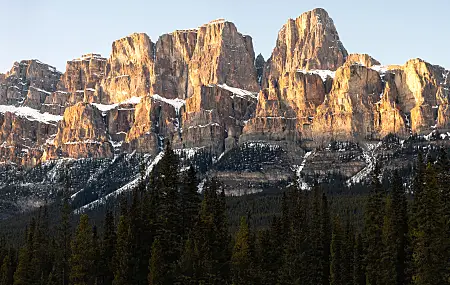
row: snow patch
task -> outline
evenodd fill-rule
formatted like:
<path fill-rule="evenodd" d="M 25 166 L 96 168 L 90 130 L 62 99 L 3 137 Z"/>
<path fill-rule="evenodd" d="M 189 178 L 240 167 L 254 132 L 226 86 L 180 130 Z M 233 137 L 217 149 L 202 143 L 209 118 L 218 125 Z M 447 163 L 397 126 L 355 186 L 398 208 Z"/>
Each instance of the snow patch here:
<path fill-rule="evenodd" d="M 388 66 L 380 65 L 375 65 L 370 68 L 375 71 L 376 71 L 381 74 L 385 74 L 388 70 Z"/>
<path fill-rule="evenodd" d="M 40 113 L 39 110 L 28 107 L 20 106 L 22 107 L 17 107 L 9 105 L 0 105 L 0 113 L 5 113 L 7 112 L 15 114 L 16 116 L 23 117 L 31 121 L 37 121 L 48 124 L 60 121 L 63 119 L 63 116 L 50 114 L 51 113 Z"/>
<path fill-rule="evenodd" d="M 231 92 L 235 95 L 241 97 L 249 96 L 250 97 L 254 99 L 258 98 L 257 97 L 257 93 L 249 91 L 242 89 L 229 86 L 226 84 L 218 84 L 217 86 L 220 88 L 224 89 Z"/>
<path fill-rule="evenodd" d="M 306 153 L 305 154 L 303 160 L 300 166 L 297 167 L 296 173 L 298 184 L 301 190 L 309 190 L 310 188 L 308 184 L 304 180 L 301 176 L 301 173 L 305 166 L 307 160 L 313 153 L 314 152 L 310 151 Z"/>
<path fill-rule="evenodd" d="M 360 182 L 370 174 L 373 170 L 375 166 L 376 162 L 375 152 L 382 144 L 382 142 L 380 142 L 376 144 L 370 143 L 365 144 L 362 148 L 363 153 L 363 157 L 367 165 L 360 171 L 352 177 L 346 181 L 347 185 L 350 186 Z"/>
<path fill-rule="evenodd" d="M 180 110 L 185 104 L 185 100 L 177 98 L 175 99 L 169 99 L 161 96 L 157 94 L 153 94 L 155 95 L 152 95 L 152 99 L 155 100 L 161 101 L 168 104 L 173 106 L 174 107 L 177 114 L 178 116 L 180 112 Z"/>
<path fill-rule="evenodd" d="M 50 92 L 45 90 L 32 86 L 29 87 L 32 88 L 40 92 L 50 95 L 52 93 Z"/>
<path fill-rule="evenodd" d="M 103 204 L 110 199 L 118 196 L 121 194 L 131 190 L 138 186 L 140 180 L 141 178 L 139 173 L 132 181 L 111 193 L 80 208 L 74 211 L 75 214 L 80 214 L 86 211 L 87 210 L 92 209 L 98 206 Z M 152 161 L 145 171 L 145 175 L 144 176 L 145 178 L 149 176 L 153 169 L 163 157 L 164 156 L 164 152 L 160 152 Z"/>
<path fill-rule="evenodd" d="M 104 113 L 114 109 L 119 106 L 121 105 L 128 104 L 133 104 L 135 105 L 141 102 L 142 97 L 136 97 L 136 96 L 128 99 L 119 103 L 111 104 L 106 104 L 92 103 L 90 104 L 96 107 L 96 108 Z"/>
<path fill-rule="evenodd" d="M 318 75 L 323 79 L 321 80 L 326 81 L 328 77 L 334 78 L 336 73 L 335 71 L 327 70 L 309 70 L 299 69 L 296 71 L 305 74 L 313 74 Z"/>

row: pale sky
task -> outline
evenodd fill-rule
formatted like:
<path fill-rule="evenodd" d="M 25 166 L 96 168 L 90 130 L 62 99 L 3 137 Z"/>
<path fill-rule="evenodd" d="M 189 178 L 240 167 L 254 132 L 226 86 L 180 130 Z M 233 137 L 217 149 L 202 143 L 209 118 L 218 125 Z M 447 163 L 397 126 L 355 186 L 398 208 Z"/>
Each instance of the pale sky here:
<path fill-rule="evenodd" d="M 10 69 L 14 61 L 35 58 L 56 67 L 61 71 L 65 70 L 66 61 L 90 52 L 99 53 L 109 58 L 112 41 L 136 32 L 146 32 L 155 43 L 160 35 L 178 29 L 195 28 L 216 18 L 224 18 L 235 23 L 240 32 L 252 36 L 256 55 L 261 52 L 266 59 L 270 56 L 276 40 L 278 31 L 289 18 L 296 18 L 303 12 L 319 7 L 325 8 L 333 19 L 344 45 L 349 52 L 368 53 L 383 64 L 404 64 L 408 59 L 419 57 L 434 64 L 438 64 L 450 70 L 450 18 L 448 14 L 450 10 L 450 0 L 379 0 L 375 1 L 325 0 L 321 1 L 307 0 L 232 0 L 210 1 L 164 0 L 158 1 L 146 0 L 111 0 L 107 1 L 85 0 L 0 0 L 0 20 L 2 24 L 0 31 L 0 73 Z"/>

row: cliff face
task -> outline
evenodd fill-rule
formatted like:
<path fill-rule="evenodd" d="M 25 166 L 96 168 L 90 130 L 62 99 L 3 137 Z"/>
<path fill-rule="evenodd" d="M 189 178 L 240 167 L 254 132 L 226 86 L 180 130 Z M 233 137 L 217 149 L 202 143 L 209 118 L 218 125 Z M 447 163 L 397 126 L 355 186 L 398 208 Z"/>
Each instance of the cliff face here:
<path fill-rule="evenodd" d="M 157 154 L 163 146 L 164 139 L 169 139 L 175 148 L 204 150 L 216 156 L 255 141 L 262 141 L 312 149 L 325 146 L 331 141 L 371 141 L 381 139 L 392 133 L 404 139 L 413 134 L 426 135 L 433 131 L 445 133 L 450 129 L 449 90 L 450 86 L 449 71 L 419 59 L 410 60 L 404 66 L 381 66 L 379 62 L 367 54 L 348 54 L 340 39 L 333 21 L 324 9 L 315 9 L 287 22 L 280 30 L 272 55 L 266 62 L 260 54 L 256 59 L 251 37 L 241 34 L 233 23 L 219 19 L 192 30 L 180 30 L 160 36 L 155 43 L 145 34 L 134 34 L 115 41 L 108 59 L 96 54 L 88 54 L 68 62 L 63 75 L 52 67 L 35 60 L 16 62 L 10 72 L 0 75 L 0 136 L 3 140 L 0 150 L 2 161 L 30 165 L 63 157 L 79 158 L 86 157 L 99 158 L 134 152 Z"/>
<path fill-rule="evenodd" d="M 345 62 L 347 56 L 347 52 L 339 38 L 338 34 L 333 21 L 325 10 L 321 9 L 314 9 L 314 10 L 304 13 L 296 19 L 290 19 L 282 28 L 279 32 L 277 41 L 271 57 L 268 61 L 265 72 L 265 78 L 266 86 L 271 77 L 277 77 L 282 76 L 286 72 L 296 71 L 297 69 L 308 70 L 335 70 Z"/>
<path fill-rule="evenodd" d="M 116 41 L 112 45 L 112 52 L 106 66 L 105 77 L 101 84 L 106 99 L 102 103 L 117 103 L 136 96 L 139 97 L 147 95 L 151 92 L 154 81 L 154 75 L 155 45 L 146 34 L 140 33 L 136 33 Z"/>

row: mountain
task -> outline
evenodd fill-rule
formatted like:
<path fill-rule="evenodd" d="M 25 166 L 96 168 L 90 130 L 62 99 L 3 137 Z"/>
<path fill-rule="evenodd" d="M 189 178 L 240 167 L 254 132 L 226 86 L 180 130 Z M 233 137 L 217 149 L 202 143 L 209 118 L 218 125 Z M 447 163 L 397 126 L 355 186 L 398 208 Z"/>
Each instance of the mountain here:
<path fill-rule="evenodd" d="M 289 181 L 295 175 L 304 187 L 308 187 L 308 176 L 323 179 L 331 174 L 339 174 L 350 184 L 363 181 L 377 159 L 385 161 L 385 168 L 409 168 L 418 149 L 433 149 L 450 146 L 449 71 L 419 59 L 411 59 L 403 65 L 382 65 L 368 54 L 349 54 L 340 39 L 333 21 L 324 9 L 315 9 L 288 21 L 280 30 L 273 53 L 267 61 L 260 55 L 256 59 L 251 36 L 240 34 L 233 23 L 219 19 L 192 30 L 180 30 L 160 36 L 155 43 L 146 34 L 136 33 L 113 42 L 109 59 L 93 53 L 68 61 L 64 74 L 37 60 L 25 60 L 15 63 L 9 72 L 0 75 L 0 168 L 0 215 L 9 215 L 32 208 L 54 198 L 63 187 L 64 170 L 69 168 L 74 202 L 80 207 L 101 202 L 133 187 L 139 172 L 139 163 L 152 168 L 167 139 L 182 158 L 183 165 L 195 164 L 203 176 L 215 176 L 226 183 L 230 195 L 263 191 Z"/>

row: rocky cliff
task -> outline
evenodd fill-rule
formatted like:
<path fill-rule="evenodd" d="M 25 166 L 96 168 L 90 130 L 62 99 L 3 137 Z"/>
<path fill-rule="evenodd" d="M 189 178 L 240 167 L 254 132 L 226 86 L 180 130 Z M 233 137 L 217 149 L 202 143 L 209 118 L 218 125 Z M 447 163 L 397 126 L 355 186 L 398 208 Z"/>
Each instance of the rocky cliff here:
<path fill-rule="evenodd" d="M 28 60 L 15 63 L 9 72 L 0 75 L 0 160 L 3 165 L 15 164 L 30 167 L 66 158 L 79 159 L 112 159 L 123 154 L 140 153 L 154 157 L 160 152 L 167 138 L 181 155 L 205 159 L 208 167 L 216 163 L 214 173 L 234 185 L 242 185 L 249 178 L 254 186 L 263 181 L 300 174 L 303 170 L 309 173 L 339 172 L 348 178 L 368 169 L 372 162 L 370 152 L 380 141 L 393 135 L 403 142 L 415 138 L 434 144 L 448 146 L 450 141 L 449 70 L 415 58 L 400 66 L 384 66 L 367 54 L 348 54 L 341 41 L 333 21 L 324 9 L 315 9 L 290 20 L 281 28 L 272 54 L 266 62 L 261 54 L 256 59 L 251 37 L 240 33 L 233 23 L 220 19 L 190 30 L 179 30 L 160 36 L 155 43 L 145 34 L 133 34 L 113 42 L 110 56 L 105 58 L 97 54 L 87 54 L 67 62 L 64 74 L 37 60 Z M 233 172 L 226 172 L 235 156 L 254 162 L 255 148 L 262 152 L 267 161 L 259 160 L 247 171 L 235 166 Z M 236 184 L 230 182 L 233 177 L 240 183 Z M 326 170 L 319 168 L 324 164 L 329 165 Z"/>

